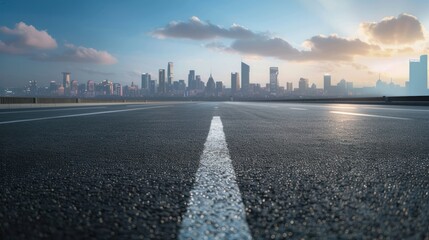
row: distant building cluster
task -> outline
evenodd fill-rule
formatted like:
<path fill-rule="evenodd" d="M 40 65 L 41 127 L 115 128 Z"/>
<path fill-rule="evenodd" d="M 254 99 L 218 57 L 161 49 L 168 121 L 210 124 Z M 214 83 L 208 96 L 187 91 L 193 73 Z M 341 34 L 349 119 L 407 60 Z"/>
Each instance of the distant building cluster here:
<path fill-rule="evenodd" d="M 231 72 L 230 88 L 226 88 L 222 81 L 216 81 L 212 75 L 205 81 L 193 70 L 189 70 L 187 82 L 174 79 L 174 62 L 168 62 L 167 69 L 158 69 L 158 75 L 154 78 L 148 73 L 141 74 L 141 87 L 133 82 L 129 85 L 124 85 L 107 80 L 96 82 L 90 79 L 85 83 L 80 83 L 76 80 L 71 80 L 71 72 L 62 72 L 62 82 L 51 81 L 48 87 L 39 87 L 36 81 L 30 81 L 28 85 L 22 88 L 2 89 L 1 96 L 42 96 L 65 97 L 83 97 L 88 98 L 97 97 L 200 97 L 215 98 L 219 97 L 264 98 L 291 97 L 295 98 L 306 97 L 338 97 L 384 95 L 425 95 L 429 94 L 427 81 L 428 77 L 427 55 L 422 55 L 419 60 L 409 60 L 409 79 L 403 87 L 394 83 L 383 81 L 379 77 L 374 87 L 354 88 L 353 83 L 342 79 L 334 85 L 330 74 L 324 74 L 323 79 L 323 88 L 318 88 L 315 83 L 310 83 L 309 79 L 303 77 L 299 79 L 298 86 L 294 88 L 293 83 L 288 81 L 283 87 L 278 79 L 279 73 L 279 67 L 269 67 L 268 83 L 264 86 L 250 82 L 250 66 L 241 61 L 241 72 Z"/>

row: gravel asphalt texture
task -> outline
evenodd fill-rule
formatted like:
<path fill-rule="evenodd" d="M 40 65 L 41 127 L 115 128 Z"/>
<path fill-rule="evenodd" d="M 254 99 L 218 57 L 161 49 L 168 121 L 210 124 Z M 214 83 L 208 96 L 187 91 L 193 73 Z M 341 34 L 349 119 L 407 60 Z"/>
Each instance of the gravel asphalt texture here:
<path fill-rule="evenodd" d="M 6 124 L 0 125 L 0 239 L 37 239 L 44 238 L 67 239 L 176 239 L 180 230 L 182 216 L 186 211 L 188 201 L 213 116 L 220 116 L 251 234 L 254 239 L 339 239 L 429 239 L 429 107 L 360 105 L 214 102 L 171 103 L 132 105 L 116 105 L 94 108 L 26 112 L 1 114 L 12 110 L 0 110 L 0 122 L 34 118 L 149 107 L 155 108 L 105 114 Z M 344 115 L 340 112 L 361 113 L 369 116 Z M 389 119 L 382 116 L 403 118 Z"/>

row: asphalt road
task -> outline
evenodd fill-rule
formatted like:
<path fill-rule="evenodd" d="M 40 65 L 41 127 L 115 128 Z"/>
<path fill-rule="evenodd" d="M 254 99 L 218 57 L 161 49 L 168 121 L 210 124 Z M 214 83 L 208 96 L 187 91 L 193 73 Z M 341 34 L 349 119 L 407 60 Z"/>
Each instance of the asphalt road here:
<path fill-rule="evenodd" d="M 217 216 L 191 215 L 199 210 L 208 215 L 226 216 L 223 209 L 212 211 L 219 203 L 239 220 L 235 226 L 253 239 L 315 238 L 376 239 L 429 239 L 429 107 L 326 104 L 299 104 L 277 103 L 200 102 L 196 103 L 170 103 L 96 106 L 92 107 L 0 110 L 0 239 L 54 238 L 59 239 L 93 238 L 174 239 L 192 236 L 193 224 L 207 224 L 203 233 L 210 239 L 212 232 L 228 232 L 229 228 L 217 226 L 213 219 Z M 222 155 L 222 166 L 215 165 L 218 156 Z M 222 238 L 231 238 L 239 236 L 227 233 Z M 214 116 L 219 116 L 223 126 L 216 122 Z M 201 201 L 210 200 L 202 209 Z"/>

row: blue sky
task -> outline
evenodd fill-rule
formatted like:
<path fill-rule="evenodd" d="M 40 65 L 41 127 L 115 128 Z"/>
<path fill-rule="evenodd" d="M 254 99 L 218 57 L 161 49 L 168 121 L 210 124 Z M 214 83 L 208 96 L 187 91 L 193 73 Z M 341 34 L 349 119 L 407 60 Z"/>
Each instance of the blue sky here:
<path fill-rule="evenodd" d="M 428 52 L 426 28 L 429 24 L 429 1 L 341 1 L 325 0 L 273 1 L 238 0 L 202 1 L 190 0 L 174 1 L 40 1 L 0 0 L 0 25 L 3 29 L 0 38 L 4 46 L 0 50 L 0 86 L 7 87 L 22 85 L 31 80 L 37 80 L 42 86 L 53 80 L 60 81 L 62 71 L 70 71 L 73 79 L 84 82 L 90 79 L 97 81 L 107 79 L 125 84 L 140 83 L 140 73 L 149 72 L 154 76 L 159 68 L 166 68 L 167 62 L 173 61 L 175 65 L 175 80 L 186 79 L 189 69 L 195 69 L 206 81 L 211 71 L 216 80 L 224 81 L 229 87 L 230 72 L 239 71 L 241 59 L 251 65 L 251 82 L 263 84 L 268 83 L 268 67 L 279 66 L 280 85 L 285 85 L 286 81 L 297 82 L 300 77 L 306 77 L 321 87 L 323 73 L 332 73 L 334 83 L 343 78 L 355 82 L 356 86 L 374 85 L 379 73 L 386 79 L 392 78 L 395 82 L 402 84 L 407 80 L 408 60 Z M 210 31 L 210 26 L 218 26 L 221 31 L 228 31 L 233 23 L 255 36 L 250 39 L 214 33 L 210 38 L 200 40 L 197 32 L 194 38 L 177 35 L 177 25 L 167 25 L 173 21 L 191 27 L 196 24 L 204 31 Z M 398 36 L 397 32 L 390 32 L 392 28 L 382 29 L 383 25 L 379 24 L 385 17 L 395 17 L 391 22 L 399 35 L 405 33 L 400 20 L 413 21 L 422 28 L 415 33 L 415 39 L 397 39 L 394 44 L 388 42 L 389 36 Z M 53 40 L 51 45 L 40 43 L 33 45 L 24 44 L 21 40 L 30 37 L 16 34 L 17 24 L 22 22 L 21 29 L 27 29 L 33 25 L 38 34 L 45 30 L 50 38 L 41 40 Z M 361 27 L 362 23 L 375 23 L 363 33 Z M 221 47 L 214 48 L 206 46 L 214 42 Z M 277 39 L 278 46 L 272 44 L 272 39 Z M 408 19 L 399 16 L 407 12 Z M 197 17 L 195 21 L 188 20 L 193 16 Z M 162 31 L 157 35 L 152 34 L 157 30 Z M 369 29 L 380 28 L 378 32 Z"/>

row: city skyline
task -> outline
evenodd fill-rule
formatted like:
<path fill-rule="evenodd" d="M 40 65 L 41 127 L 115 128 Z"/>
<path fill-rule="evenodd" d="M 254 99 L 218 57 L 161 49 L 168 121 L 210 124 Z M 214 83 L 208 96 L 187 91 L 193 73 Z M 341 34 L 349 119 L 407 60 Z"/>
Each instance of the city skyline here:
<path fill-rule="evenodd" d="M 122 84 L 139 83 L 142 73 L 149 72 L 153 78 L 159 69 L 165 69 L 166 82 L 183 79 L 187 82 L 189 69 L 197 69 L 202 80 L 206 81 L 211 74 L 230 88 L 230 72 L 240 72 L 243 81 L 241 61 L 251 66 L 250 83 L 266 84 L 269 80 L 266 69 L 276 65 L 280 70 L 278 76 L 279 85 L 285 86 L 288 81 L 296 85 L 302 76 L 319 86 L 323 86 L 323 74 L 330 73 L 333 77 L 332 82 L 338 82 L 342 79 L 354 82 L 356 87 L 374 86 L 380 75 L 382 79 L 391 79 L 402 87 L 408 79 L 408 60 L 428 53 L 428 41 L 426 28 L 429 24 L 429 19 L 424 13 L 429 9 L 429 5 L 416 1 L 380 1 L 369 5 L 367 1 L 349 1 L 342 3 L 325 0 L 315 1 L 297 1 L 285 3 L 276 1 L 265 3 L 239 1 L 218 3 L 190 1 L 183 3 L 164 1 L 158 3 L 130 2 L 126 5 L 108 1 L 103 4 L 87 2 L 79 13 L 79 19 L 75 19 L 76 9 L 85 3 L 58 3 L 49 1 L 38 4 L 23 4 L 19 1 L 2 3 L 0 25 L 0 63 L 2 67 L 0 74 L 0 87 L 15 87 L 33 80 L 46 85 L 51 81 L 61 81 L 58 72 L 73 72 L 73 80 L 108 79 Z M 262 22 L 251 19 L 258 11 L 271 13 Z M 174 75 L 168 75 L 168 62 L 174 62 Z M 154 19 L 154 9 L 165 10 Z M 147 15 L 138 10 L 148 5 Z M 107 13 L 113 17 L 109 20 L 100 17 Z M 46 16 L 52 16 L 58 21 L 49 21 Z M 346 9 L 356 9 L 358 13 L 354 14 Z M 243 3 L 247 7 L 236 12 Z M 215 11 L 222 11 L 222 16 L 217 15 Z"/>
<path fill-rule="evenodd" d="M 381 79 L 381 75 L 374 86 L 355 88 L 354 83 L 343 79 L 333 83 L 331 74 L 323 74 L 323 86 L 318 88 L 315 82 L 311 82 L 308 78 L 301 77 L 298 81 L 298 88 L 293 88 L 295 82 L 288 82 L 284 85 L 278 81 L 279 67 L 269 67 L 269 82 L 265 84 L 253 83 L 249 80 L 251 66 L 241 61 L 241 74 L 245 77 L 240 79 L 240 73 L 231 71 L 230 88 L 226 87 L 223 81 L 215 81 L 211 73 L 206 83 L 194 70 L 189 70 L 187 86 L 184 79 L 174 80 L 173 62 L 168 62 L 167 75 L 165 69 L 159 69 L 158 79 L 152 79 L 149 73 L 141 73 L 141 85 L 135 84 L 133 80 L 130 86 L 105 79 L 98 83 L 89 79 L 86 84 L 75 79 L 71 80 L 71 72 L 62 72 L 62 82 L 51 81 L 48 87 L 38 85 L 36 80 L 30 81 L 25 86 L 1 89 L 0 96 L 29 96 L 90 97 L 151 97 L 210 97 L 273 98 L 330 97 L 386 96 L 415 96 L 428 94 L 428 74 L 427 55 L 421 55 L 419 60 L 413 59 L 409 60 L 409 79 L 404 86 L 394 83 L 391 78 L 389 82 Z"/>

